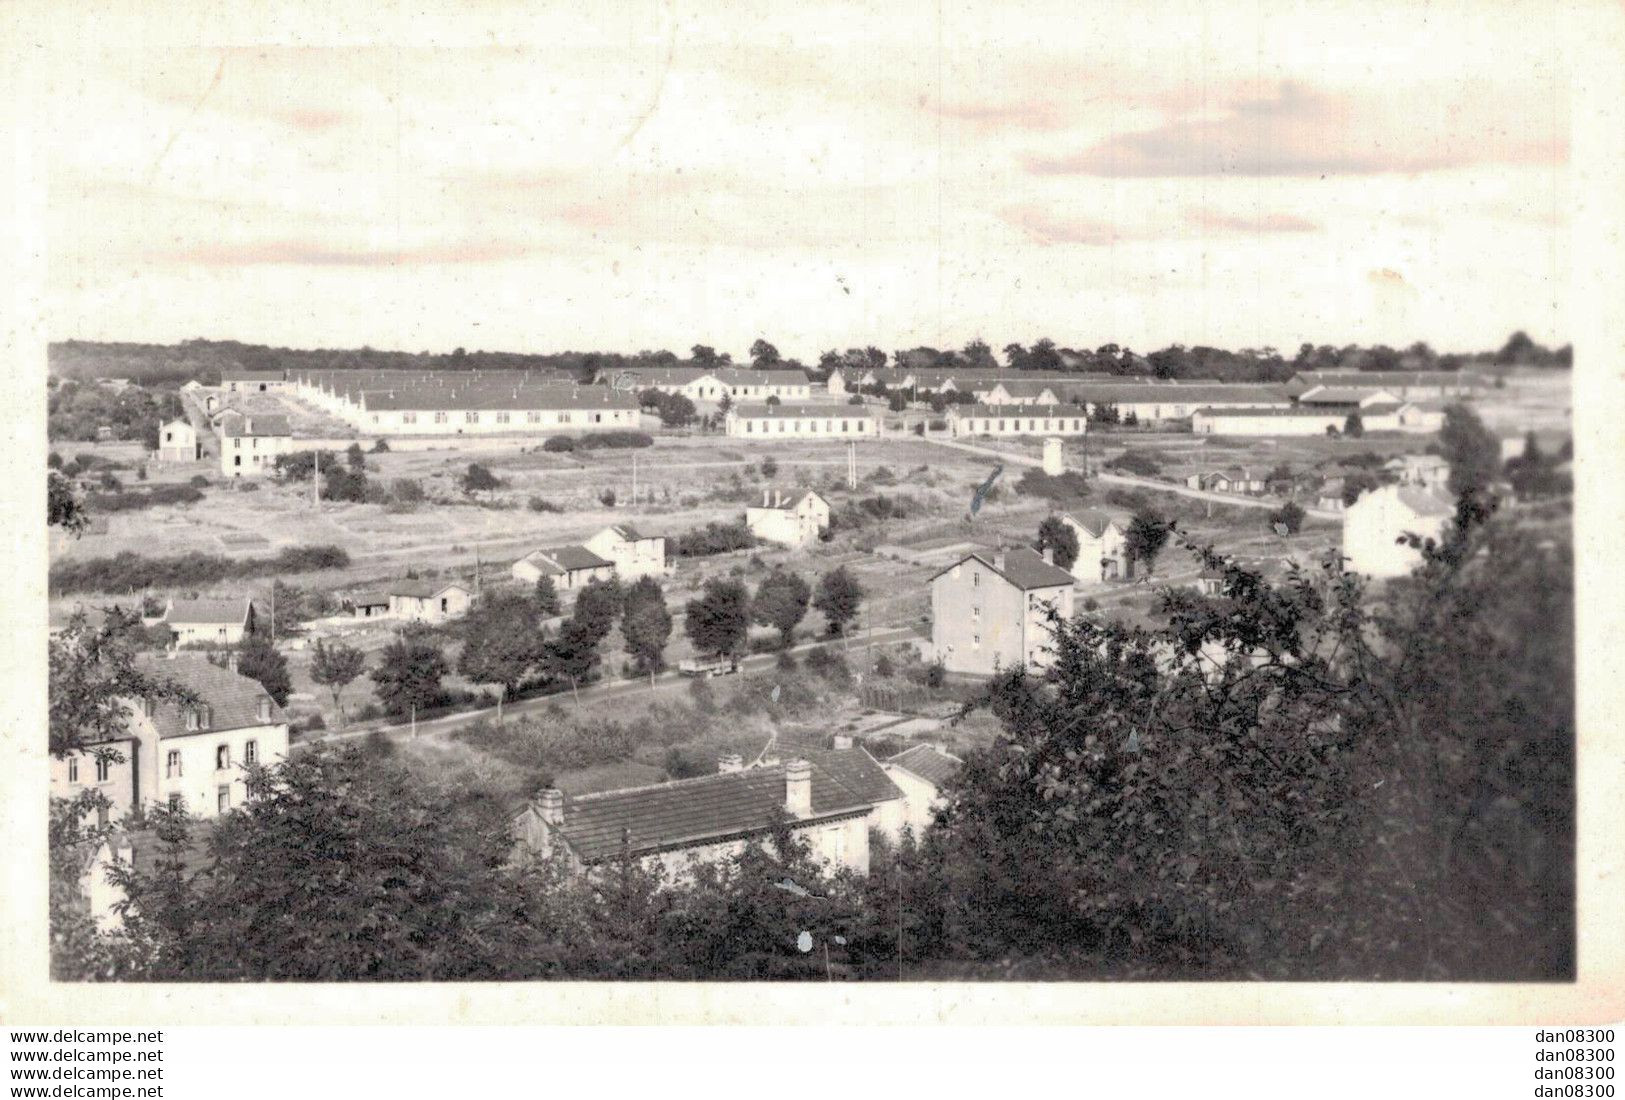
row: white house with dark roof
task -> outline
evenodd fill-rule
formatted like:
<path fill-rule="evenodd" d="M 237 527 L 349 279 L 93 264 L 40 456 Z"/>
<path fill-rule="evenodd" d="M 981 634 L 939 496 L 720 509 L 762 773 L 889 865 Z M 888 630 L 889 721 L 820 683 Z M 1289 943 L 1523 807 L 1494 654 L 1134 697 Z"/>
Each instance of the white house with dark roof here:
<path fill-rule="evenodd" d="M 614 575 L 624 580 L 634 580 L 647 576 L 663 576 L 666 571 L 665 537 L 648 535 L 628 524 L 614 524 L 601 530 L 583 544 L 587 551 L 612 564 Z"/>
<path fill-rule="evenodd" d="M 284 391 L 292 388 L 283 371 L 272 369 L 237 369 L 222 370 L 220 388 L 227 393 L 268 393 Z"/>
<path fill-rule="evenodd" d="M 865 406 L 841 405 L 757 405 L 739 404 L 730 409 L 725 418 L 726 434 L 732 437 L 770 441 L 787 438 L 808 438 L 844 440 L 876 439 L 881 435 L 883 420 L 879 413 Z"/>
<path fill-rule="evenodd" d="M 180 700 L 126 700 L 125 734 L 107 743 L 123 758 L 120 763 L 97 759 L 94 749 L 51 761 L 52 797 L 71 798 L 90 786 L 101 790 L 113 804 L 109 820 L 120 820 L 132 809 L 164 802 L 198 816 L 213 817 L 243 803 L 246 797 L 245 765 L 285 759 L 289 743 L 287 716 L 260 684 L 228 667 L 217 666 L 200 654 L 180 653 L 167 657 L 141 655 L 137 668 L 151 678 L 178 687 L 188 697 Z"/>
<path fill-rule="evenodd" d="M 641 787 L 574 796 L 552 788 L 544 790 L 513 821 L 518 850 L 546 857 L 560 850 L 578 870 L 606 864 L 626 856 L 658 868 L 679 880 L 699 864 L 730 858 L 752 841 L 769 842 L 777 828 L 786 827 L 826 866 L 866 874 L 869 866 L 869 827 L 877 803 L 866 782 L 845 772 L 862 770 L 861 761 L 819 762 L 800 757 L 746 768 L 737 757 L 725 760 L 717 774 Z M 876 766 L 889 800 L 901 801 L 901 793 Z"/>
<path fill-rule="evenodd" d="M 933 823 L 935 812 L 943 803 L 942 789 L 964 764 L 962 760 L 934 745 L 918 744 L 887 759 L 883 764 L 885 772 L 903 793 L 904 824 L 918 836 Z"/>
<path fill-rule="evenodd" d="M 648 390 L 684 396 L 696 402 L 716 403 L 726 396 L 733 402 L 761 402 L 772 396 L 784 401 L 805 401 L 810 398 L 811 380 L 805 372 L 792 368 L 747 368 L 732 366 L 711 367 L 625 368 L 606 368 L 597 372 L 594 381 L 600 384 L 625 387 L 637 392 Z"/>
<path fill-rule="evenodd" d="M 1079 551 L 1069 571 L 1080 582 L 1091 583 L 1129 579 L 1133 574 L 1133 563 L 1126 549 L 1126 525 L 1105 511 L 1090 508 L 1063 515 L 1059 518 L 1077 536 Z"/>
<path fill-rule="evenodd" d="M 255 611 L 252 601 L 246 597 L 206 597 L 193 599 L 170 599 L 161 622 L 173 632 L 176 645 L 182 646 L 194 644 L 224 647 L 237 645 L 254 629 Z"/>
<path fill-rule="evenodd" d="M 817 541 L 823 531 L 830 527 L 831 509 L 828 501 L 815 491 L 809 490 L 795 498 L 780 490 L 764 490 L 761 504 L 746 507 L 746 526 L 753 535 L 764 540 L 796 548 L 803 547 Z"/>
<path fill-rule="evenodd" d="M 1024 547 L 973 552 L 931 578 L 933 655 L 950 672 L 985 675 L 1022 665 L 1039 669 L 1048 665 L 1053 637 L 1049 616 L 1052 611 L 1064 621 L 1073 617 L 1073 574 L 1054 565 L 1048 556 Z"/>
<path fill-rule="evenodd" d="M 1053 406 L 1062 402 L 1052 384 L 1039 380 L 1017 379 L 1007 379 L 995 383 L 982 399 L 982 403 L 989 405 L 1040 405 Z"/>
<path fill-rule="evenodd" d="M 1345 509 L 1343 524 L 1343 555 L 1350 571 L 1374 578 L 1391 578 L 1408 574 L 1423 562 L 1421 551 L 1400 540 L 1403 536 L 1414 535 L 1426 540 L 1441 541 L 1454 516 L 1455 508 L 1449 497 L 1431 490 L 1409 485 L 1387 485 L 1366 492 Z"/>
<path fill-rule="evenodd" d="M 947 410 L 946 417 L 950 433 L 953 437 L 976 436 L 1009 437 L 1031 435 L 1082 437 L 1087 431 L 1087 414 L 1084 408 L 1074 405 L 1009 405 L 975 404 L 953 406 Z"/>
<path fill-rule="evenodd" d="M 564 591 L 579 589 L 594 581 L 607 581 L 615 577 L 615 563 L 580 545 L 572 545 L 534 550 L 515 561 L 510 571 L 515 580 L 533 586 L 543 575 L 552 578 L 555 588 Z"/>
<path fill-rule="evenodd" d="M 186 418 L 181 417 L 162 424 L 159 431 L 158 461 L 165 463 L 189 463 L 198 461 L 203 456 L 197 431 Z"/>
<path fill-rule="evenodd" d="M 457 581 L 407 579 L 395 583 L 389 587 L 389 613 L 392 618 L 433 623 L 445 622 L 466 615 L 472 603 L 473 593 L 469 587 Z"/>
<path fill-rule="evenodd" d="M 293 435 L 287 416 L 258 413 L 240 413 L 233 411 L 220 418 L 221 471 L 229 477 L 264 476 L 274 473 L 277 457 L 293 452 Z"/>

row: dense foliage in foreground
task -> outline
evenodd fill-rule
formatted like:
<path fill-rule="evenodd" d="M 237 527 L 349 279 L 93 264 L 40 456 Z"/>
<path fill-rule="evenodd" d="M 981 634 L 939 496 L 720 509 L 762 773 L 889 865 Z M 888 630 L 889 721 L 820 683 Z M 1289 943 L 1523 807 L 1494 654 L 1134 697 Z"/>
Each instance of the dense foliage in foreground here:
<path fill-rule="evenodd" d="M 347 552 L 342 547 L 327 545 L 287 547 L 274 556 L 261 558 L 233 558 L 199 552 L 151 557 L 127 551 L 108 557 L 63 560 L 53 564 L 49 574 L 50 591 L 57 595 L 85 592 L 118 593 L 157 588 L 205 587 L 232 578 L 276 575 L 342 568 L 350 564 Z"/>
<path fill-rule="evenodd" d="M 633 978 L 789 979 L 930 977 L 1563 980 L 1574 975 L 1574 703 L 1570 560 L 1554 540 L 1511 522 L 1491 521 L 1465 496 L 1452 535 L 1378 602 L 1333 564 L 1295 571 L 1280 585 L 1209 556 L 1224 578 L 1220 596 L 1167 592 L 1156 632 L 1079 620 L 1057 625 L 1055 666 L 1042 675 L 1017 671 L 993 681 L 981 702 L 1002 719 L 1003 736 L 966 762 L 935 828 L 896 847 L 877 844 L 869 877 L 824 874 L 784 835 L 674 885 L 627 861 L 579 876 L 552 862 L 512 864 L 505 808 L 422 783 L 380 747 L 316 748 L 253 776 L 253 799 L 209 828 L 160 811 L 153 822 L 164 843 L 154 865 L 122 879 L 129 896 L 124 933 L 96 934 L 67 902 L 52 906 L 57 975 L 215 980 Z M 73 868 L 80 807 L 57 805 L 57 868 Z"/>

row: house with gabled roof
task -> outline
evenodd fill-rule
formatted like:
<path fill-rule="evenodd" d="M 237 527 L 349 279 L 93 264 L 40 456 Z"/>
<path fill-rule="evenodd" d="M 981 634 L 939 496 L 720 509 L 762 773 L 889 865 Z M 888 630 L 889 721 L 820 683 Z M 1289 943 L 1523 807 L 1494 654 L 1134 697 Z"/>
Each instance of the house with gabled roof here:
<path fill-rule="evenodd" d="M 123 699 L 126 716 L 121 734 L 51 763 L 51 795 L 71 799 L 90 787 L 101 791 L 110 801 L 109 821 L 120 820 L 133 810 L 163 803 L 203 818 L 222 814 L 246 800 L 246 765 L 268 764 L 286 757 L 289 742 L 287 716 L 259 682 L 236 672 L 234 654 L 223 667 L 199 653 L 172 653 L 166 657 L 145 653 L 138 658 L 137 670 L 152 679 L 178 689 L 180 699 Z M 121 759 L 115 762 L 97 749 L 113 748 Z"/>
<path fill-rule="evenodd" d="M 1133 576 L 1133 563 L 1126 546 L 1126 525 L 1117 518 L 1099 509 L 1089 508 L 1062 515 L 1060 519 L 1077 537 L 1079 550 L 1070 570 L 1073 577 L 1082 582 L 1091 583 L 1128 579 Z"/>
<path fill-rule="evenodd" d="M 725 414 L 726 435 L 767 442 L 789 438 L 818 438 L 848 441 L 876 438 L 882 434 L 883 416 L 867 406 L 842 405 L 736 404 Z"/>
<path fill-rule="evenodd" d="M 1442 540 L 1455 515 L 1455 506 L 1449 497 L 1432 489 L 1409 485 L 1387 485 L 1365 492 L 1344 510 L 1343 555 L 1350 571 L 1374 578 L 1391 578 L 1408 574 L 1423 562 L 1422 551 L 1408 544 L 1406 535 L 1436 542 Z"/>
<path fill-rule="evenodd" d="M 162 621 L 173 633 L 176 645 L 200 644 L 223 647 L 237 645 L 255 629 L 255 608 L 249 597 L 204 597 L 172 599 L 168 602 Z"/>
<path fill-rule="evenodd" d="M 231 410 L 219 419 L 222 472 L 230 477 L 265 476 L 274 472 L 276 460 L 279 456 L 291 453 L 293 449 L 293 435 L 287 416 L 254 412 L 242 413 Z"/>
<path fill-rule="evenodd" d="M 457 581 L 407 579 L 396 582 L 389 587 L 389 614 L 393 618 L 431 623 L 445 622 L 466 615 L 472 603 L 473 595 L 471 588 Z"/>
<path fill-rule="evenodd" d="M 623 858 L 636 859 L 679 880 L 698 865 L 735 856 L 750 842 L 770 842 L 777 831 L 785 828 L 832 870 L 847 869 L 866 875 L 869 864 L 869 821 L 875 810 L 875 800 L 837 769 L 799 756 L 782 762 L 743 768 L 736 756 L 725 761 L 717 774 L 640 787 L 573 796 L 553 787 L 544 790 L 514 818 L 513 829 L 519 851 L 547 858 L 559 852 L 578 870 L 605 865 Z M 888 783 L 894 799 L 902 794 Z"/>
<path fill-rule="evenodd" d="M 1053 564 L 1052 555 L 1025 548 L 974 551 L 931 578 L 933 655 L 950 672 L 987 675 L 1021 665 L 1040 669 L 1049 665 L 1052 640 L 1051 613 L 1066 621 L 1073 616 L 1073 575 Z"/>
<path fill-rule="evenodd" d="M 159 434 L 158 461 L 165 463 L 189 463 L 197 461 L 203 456 L 197 431 L 186 418 L 180 417 L 160 425 Z"/>
<path fill-rule="evenodd" d="M 563 591 L 579 589 L 594 581 L 608 581 L 615 577 L 615 563 L 597 554 L 580 544 L 534 550 L 515 561 L 510 571 L 515 580 L 532 586 L 543 576 L 550 576 L 556 589 Z"/>
<path fill-rule="evenodd" d="M 963 765 L 963 760 L 932 744 L 917 744 L 885 760 L 882 765 L 887 774 L 903 793 L 904 811 L 904 824 L 918 836 L 933 824 L 936 810 L 945 802 L 941 790 Z"/>
<path fill-rule="evenodd" d="M 268 393 L 290 389 L 292 385 L 287 379 L 284 371 L 275 369 L 254 369 L 232 368 L 221 371 L 221 389 L 226 392 L 235 393 Z"/>
<path fill-rule="evenodd" d="M 761 504 L 747 507 L 745 522 L 752 535 L 764 540 L 796 548 L 804 547 L 816 541 L 831 523 L 831 508 L 829 502 L 814 490 L 808 490 L 797 497 L 778 490 L 764 490 Z"/>
<path fill-rule="evenodd" d="M 665 537 L 649 535 L 628 524 L 620 523 L 611 525 L 599 531 L 582 545 L 587 551 L 612 564 L 614 575 L 624 580 L 634 580 L 647 576 L 663 576 L 666 571 Z"/>
<path fill-rule="evenodd" d="M 1083 436 L 1088 428 L 1086 410 L 1079 405 L 1026 405 L 962 404 L 948 408 L 946 417 L 951 436 L 997 436 L 1008 437 L 1028 435 L 1063 436 Z"/>

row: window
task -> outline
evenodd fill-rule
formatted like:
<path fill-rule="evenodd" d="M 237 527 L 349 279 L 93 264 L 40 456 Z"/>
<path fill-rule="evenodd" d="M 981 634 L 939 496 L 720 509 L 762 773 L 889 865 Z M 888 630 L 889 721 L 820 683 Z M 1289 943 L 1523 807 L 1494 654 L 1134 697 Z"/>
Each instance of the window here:
<path fill-rule="evenodd" d="M 479 423 L 479 413 L 474 411 L 465 412 L 465 422 L 471 424 Z"/>
<path fill-rule="evenodd" d="M 443 614 L 449 612 L 449 599 L 443 596 L 440 601 L 440 610 Z"/>
<path fill-rule="evenodd" d="M 111 760 L 104 756 L 100 756 L 96 758 L 96 781 L 103 784 L 109 780 L 112 766 Z"/>
<path fill-rule="evenodd" d="M 527 414 L 527 423 L 540 423 L 541 415 L 539 411 L 529 411 Z"/>
<path fill-rule="evenodd" d="M 173 793 L 168 796 L 168 806 L 171 812 L 180 812 L 182 808 L 182 795 Z"/>
<path fill-rule="evenodd" d="M 68 781 L 76 784 L 79 780 L 78 757 L 70 757 L 68 760 Z"/>
<path fill-rule="evenodd" d="M 194 731 L 200 728 L 200 717 L 197 708 L 187 708 L 185 715 L 185 726 L 188 731 Z"/>
<path fill-rule="evenodd" d="M 262 723 L 270 721 L 272 712 L 272 700 L 268 697 L 262 697 L 257 701 L 256 710 L 258 720 Z"/>
<path fill-rule="evenodd" d="M 403 412 L 402 417 L 402 424 L 416 424 L 416 416 L 415 412 Z"/>
<path fill-rule="evenodd" d="M 229 745 L 223 744 L 217 746 L 216 755 L 216 770 L 227 770 L 231 767 L 230 750 Z"/>
<path fill-rule="evenodd" d="M 229 810 L 231 805 L 230 794 L 230 784 L 225 785 L 220 785 L 217 789 L 217 811 L 223 813 Z"/>
<path fill-rule="evenodd" d="M 972 571 L 972 587 L 979 587 L 980 573 Z"/>
<path fill-rule="evenodd" d="M 234 466 L 239 467 L 242 465 L 242 460 L 240 455 L 238 456 L 234 456 L 233 463 Z"/>
<path fill-rule="evenodd" d="M 506 424 L 510 422 L 510 414 L 504 410 L 496 414 L 496 419 L 499 424 Z"/>
<path fill-rule="evenodd" d="M 438 411 L 433 414 L 433 422 L 437 424 L 442 424 L 447 423 L 447 413 L 442 411 Z"/>
<path fill-rule="evenodd" d="M 973 635 L 973 649 L 979 649 L 980 645 L 980 636 L 978 632 Z"/>

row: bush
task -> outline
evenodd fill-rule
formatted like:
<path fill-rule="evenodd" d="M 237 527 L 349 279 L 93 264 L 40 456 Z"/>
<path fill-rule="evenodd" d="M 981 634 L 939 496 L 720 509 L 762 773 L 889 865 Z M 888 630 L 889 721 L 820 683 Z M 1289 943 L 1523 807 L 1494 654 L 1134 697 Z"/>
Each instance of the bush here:
<path fill-rule="evenodd" d="M 698 557 L 715 555 L 754 547 L 757 541 L 742 521 L 730 523 L 712 522 L 701 528 L 694 528 L 668 540 L 668 553 L 674 557 Z"/>
<path fill-rule="evenodd" d="M 799 663 L 793 654 L 786 650 L 782 650 L 776 662 L 777 669 L 788 672 L 797 670 L 799 667 Z"/>
<path fill-rule="evenodd" d="M 50 590 L 55 593 L 92 592 L 123 592 L 149 588 L 202 587 L 230 579 L 346 567 L 349 563 L 347 552 L 336 546 L 287 547 L 273 558 L 236 559 L 196 552 L 164 557 L 148 557 L 127 551 L 114 556 L 57 562 L 50 570 Z"/>
<path fill-rule="evenodd" d="M 208 486 L 209 482 L 208 478 L 201 474 L 195 475 L 187 482 L 191 487 L 200 489 Z"/>
<path fill-rule="evenodd" d="M 421 483 L 415 479 L 407 478 L 398 478 L 391 483 L 390 492 L 394 500 L 403 504 L 416 504 L 425 500 L 426 494 Z"/>
<path fill-rule="evenodd" d="M 617 500 L 617 495 L 613 489 L 606 489 L 600 493 L 599 498 L 600 502 L 606 507 L 611 508 L 615 507 Z"/>
<path fill-rule="evenodd" d="M 888 678 L 894 675 L 895 670 L 892 662 L 888 655 L 882 653 L 876 660 L 874 668 L 874 672 L 876 676 Z"/>
<path fill-rule="evenodd" d="M 778 464 L 775 459 L 769 457 L 763 459 L 760 465 L 760 473 L 764 479 L 771 479 L 777 475 L 778 471 Z"/>
<path fill-rule="evenodd" d="M 528 500 L 528 506 L 531 511 L 542 513 L 560 513 L 564 511 L 563 507 L 540 496 L 533 495 Z"/>
<path fill-rule="evenodd" d="M 155 506 L 191 504 L 203 500 L 205 495 L 192 485 L 163 485 L 139 491 L 90 494 L 86 503 L 92 512 L 103 513 L 137 510 Z"/>
<path fill-rule="evenodd" d="M 1129 450 L 1106 463 L 1107 468 L 1141 476 L 1150 477 L 1160 474 L 1161 467 L 1158 461 L 1148 453 Z"/>
<path fill-rule="evenodd" d="M 576 440 L 569 436 L 555 436 L 547 439 L 542 446 L 543 451 L 553 453 L 571 452 L 575 450 L 577 445 Z"/>
<path fill-rule="evenodd" d="M 1078 500 L 1087 497 L 1090 492 L 1089 482 L 1081 472 L 1069 471 L 1056 476 L 1051 476 L 1036 468 L 1029 468 L 1017 483 L 1016 490 L 1023 495 L 1038 496 L 1058 503 Z"/>
<path fill-rule="evenodd" d="M 1282 529 L 1288 534 L 1295 534 L 1301 529 L 1305 516 L 1305 510 L 1294 502 L 1288 501 L 1279 509 L 1271 512 L 1268 517 L 1268 521 L 1271 527 Z"/>
<path fill-rule="evenodd" d="M 387 440 L 380 438 L 375 443 L 372 449 L 372 453 L 388 453 L 390 450 Z"/>
<path fill-rule="evenodd" d="M 652 436 L 641 431 L 621 430 L 607 430 L 584 435 L 576 441 L 576 448 L 583 450 L 612 449 L 637 449 L 651 447 L 655 441 Z"/>
<path fill-rule="evenodd" d="M 506 483 L 497 477 L 486 467 L 479 463 L 470 463 L 462 477 L 460 483 L 464 492 L 469 493 L 495 490 L 504 487 Z"/>
<path fill-rule="evenodd" d="M 928 667 L 926 675 L 926 686 L 933 688 L 939 688 L 944 685 L 946 678 L 946 671 L 944 662 L 939 658 Z"/>

